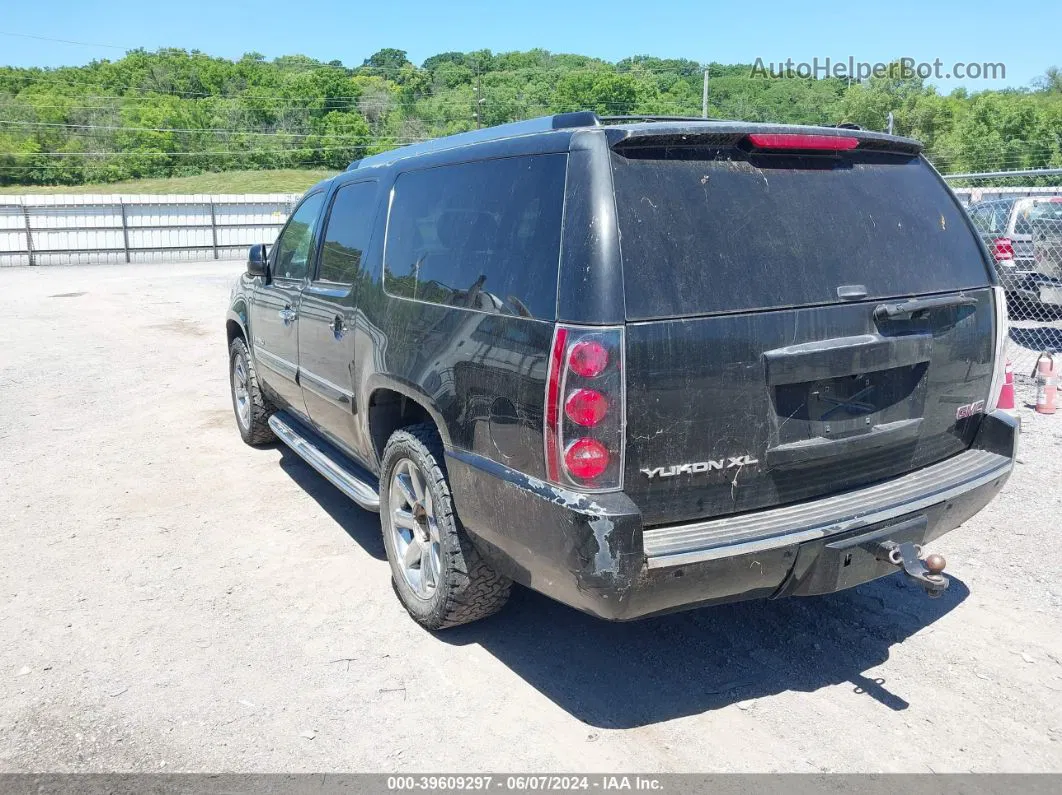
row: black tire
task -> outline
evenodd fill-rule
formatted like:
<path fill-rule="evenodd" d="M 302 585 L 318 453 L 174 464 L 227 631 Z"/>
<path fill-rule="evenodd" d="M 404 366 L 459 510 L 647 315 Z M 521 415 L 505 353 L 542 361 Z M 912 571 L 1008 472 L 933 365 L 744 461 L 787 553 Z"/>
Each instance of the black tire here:
<path fill-rule="evenodd" d="M 396 431 L 387 442 L 383 453 L 380 497 L 381 521 L 387 558 L 391 566 L 393 587 L 402 604 L 416 622 L 430 630 L 439 630 L 464 624 L 487 617 L 499 611 L 507 603 L 512 581 L 497 573 L 483 560 L 466 535 L 454 510 L 444 462 L 442 443 L 435 428 L 430 424 L 420 424 Z M 401 541 L 396 537 L 395 510 L 391 495 L 392 479 L 397 467 L 408 461 L 418 467 L 423 478 L 422 486 L 430 492 L 431 513 L 437 529 L 439 576 L 433 592 L 426 597 L 417 593 L 407 580 L 397 547 Z"/>
<path fill-rule="evenodd" d="M 253 447 L 275 442 L 276 438 L 268 424 L 269 417 L 274 413 L 275 409 L 264 397 L 258 383 L 256 371 L 245 342 L 242 338 L 237 337 L 231 342 L 229 350 L 229 365 L 230 389 L 237 426 L 244 442 Z M 242 415 L 237 390 L 237 380 L 240 366 L 244 367 L 247 404 L 249 411 Z"/>

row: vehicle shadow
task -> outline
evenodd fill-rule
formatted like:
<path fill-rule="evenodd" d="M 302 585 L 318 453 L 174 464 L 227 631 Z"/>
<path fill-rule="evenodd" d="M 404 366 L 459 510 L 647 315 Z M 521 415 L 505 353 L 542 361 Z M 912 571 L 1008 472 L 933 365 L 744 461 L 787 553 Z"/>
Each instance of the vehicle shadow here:
<path fill-rule="evenodd" d="M 863 673 L 887 660 L 891 647 L 946 615 L 970 594 L 966 586 L 952 576 L 950 588 L 938 599 L 931 599 L 899 574 L 843 592 L 822 597 L 738 603 L 620 624 L 602 622 L 525 589 L 515 589 L 509 607 L 493 619 L 437 634 L 439 639 L 455 645 L 478 644 L 563 709 L 585 723 L 600 728 L 632 728 L 716 709 L 741 701 L 789 691 L 813 691 L 826 686 L 849 683 L 857 694 L 865 694 L 897 712 L 910 706 L 897 689 L 882 678 Z"/>
<path fill-rule="evenodd" d="M 285 445 L 278 442 L 275 447 L 281 452 L 280 467 L 295 483 L 318 503 L 339 526 L 372 557 L 378 560 L 387 560 L 377 514 L 362 509 Z"/>
<path fill-rule="evenodd" d="M 810 691 L 845 683 L 893 710 L 905 710 L 910 704 L 883 679 L 864 672 L 888 660 L 890 648 L 943 617 L 968 597 L 970 591 L 962 581 L 950 575 L 950 587 L 936 600 L 898 574 L 839 593 L 818 597 L 746 602 L 699 609 L 626 623 L 609 623 L 577 611 L 527 589 L 516 587 L 505 611 L 489 619 L 435 634 L 440 641 L 457 646 L 478 644 L 552 701 L 583 722 L 599 728 L 633 728 L 720 708 L 734 703 L 789 691 Z M 283 444 L 280 467 L 308 494 L 368 553 L 382 562 L 386 559 L 377 515 L 361 509 Z"/>

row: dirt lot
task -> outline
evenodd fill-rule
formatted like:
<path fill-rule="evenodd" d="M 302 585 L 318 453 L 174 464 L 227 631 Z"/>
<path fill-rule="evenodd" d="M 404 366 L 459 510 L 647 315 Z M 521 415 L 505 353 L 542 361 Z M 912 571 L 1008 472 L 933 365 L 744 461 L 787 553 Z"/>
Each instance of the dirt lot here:
<path fill-rule="evenodd" d="M 236 432 L 229 400 L 222 317 L 237 262 L 202 265 L 0 269 L 4 314 L 0 378 L 0 771 L 780 771 L 1062 771 L 1062 554 L 1058 551 L 1062 494 L 1062 414 L 1045 418 L 1023 408 L 1026 432 L 1019 464 L 1002 497 L 974 520 L 933 547 L 948 557 L 953 587 L 933 602 L 896 577 L 830 597 L 721 607 L 624 625 L 603 624 L 529 592 L 519 592 L 502 616 L 434 637 L 409 621 L 391 592 L 377 518 L 358 509 L 287 450 L 246 448 Z"/>

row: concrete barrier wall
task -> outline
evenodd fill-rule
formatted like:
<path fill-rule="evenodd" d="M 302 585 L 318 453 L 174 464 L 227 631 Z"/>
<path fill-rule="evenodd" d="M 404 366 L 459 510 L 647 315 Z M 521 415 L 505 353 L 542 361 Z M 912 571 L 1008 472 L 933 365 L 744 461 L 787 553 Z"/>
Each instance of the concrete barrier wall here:
<path fill-rule="evenodd" d="M 301 194 L 193 195 L 127 195 L 58 194 L 50 195 L 0 196 L 0 266 L 173 261 L 242 257 L 249 245 L 260 242 L 271 243 Z"/>

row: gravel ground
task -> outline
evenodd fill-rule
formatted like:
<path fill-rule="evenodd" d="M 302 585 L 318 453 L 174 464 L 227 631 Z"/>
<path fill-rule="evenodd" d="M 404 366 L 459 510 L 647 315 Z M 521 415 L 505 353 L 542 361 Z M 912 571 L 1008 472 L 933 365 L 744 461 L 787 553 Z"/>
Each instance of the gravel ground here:
<path fill-rule="evenodd" d="M 497 618 L 435 636 L 412 624 L 391 592 L 377 518 L 356 508 L 292 454 L 281 448 L 251 449 L 240 442 L 230 408 L 222 322 L 229 285 L 242 265 L 229 262 L 202 265 L 0 269 L 5 318 L 0 376 L 0 771 L 544 771 L 1062 771 L 1062 561 L 1057 542 L 1062 491 L 1062 419 L 1020 409 L 1026 429 L 1017 470 L 1000 498 L 967 525 L 933 545 L 949 559 L 953 587 L 934 602 L 896 576 L 830 597 L 719 607 L 623 625 L 605 624 L 522 590 Z"/>

